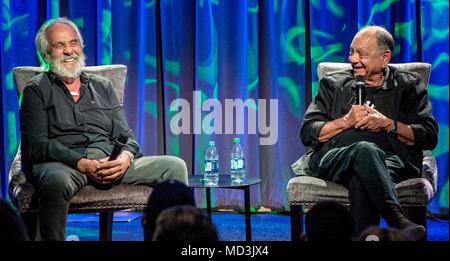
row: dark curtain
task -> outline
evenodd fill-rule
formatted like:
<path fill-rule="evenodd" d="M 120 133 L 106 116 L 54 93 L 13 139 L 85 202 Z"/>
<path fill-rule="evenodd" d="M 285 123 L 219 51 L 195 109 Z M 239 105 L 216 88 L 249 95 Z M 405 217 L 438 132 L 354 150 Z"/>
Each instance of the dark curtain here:
<path fill-rule="evenodd" d="M 34 42 L 35 33 L 45 20 L 60 16 L 67 16 L 79 26 L 86 43 L 87 65 L 124 64 L 129 67 L 124 105 L 129 123 L 135 133 L 145 155 L 168 154 L 184 158 L 192 175 L 200 175 L 203 168 L 203 154 L 209 140 L 215 140 L 220 156 L 220 175 L 229 175 L 229 160 L 233 137 L 240 137 L 245 154 L 247 175 L 262 178 L 262 184 L 252 187 L 251 205 L 256 209 L 263 206 L 275 209 L 287 208 L 286 184 L 293 174 L 289 166 L 305 151 L 299 140 L 299 130 L 305 109 L 317 91 L 317 64 L 324 61 L 345 62 L 353 35 L 363 26 L 373 24 L 384 26 L 393 34 L 397 45 L 392 62 L 406 62 L 423 61 L 433 65 L 429 88 L 434 113 L 440 125 L 439 145 L 433 152 L 439 167 L 439 192 L 432 205 L 448 209 L 448 1 L 374 0 L 345 1 L 329 0 L 299 1 L 287 0 L 200 0 L 196 1 L 146 0 L 34 0 L 25 1 L 3 0 L 0 15 L 2 27 L 0 60 L 1 80 L 0 186 L 3 197 L 7 196 L 8 170 L 20 143 L 20 134 L 18 124 L 18 100 L 12 74 L 13 67 L 38 64 Z M 240 191 L 215 189 L 213 198 L 216 207 L 243 208 L 243 196 Z M 238 99 L 245 101 L 245 114 L 226 119 L 226 103 Z M 261 145 L 261 137 L 276 136 L 276 143 L 272 145 Z M 196 191 L 199 206 L 205 205 L 202 192 Z M 264 115 L 263 102 L 267 102 L 265 122 L 258 115 Z M 271 129 L 257 128 L 262 121 Z M 220 101 L 220 106 L 210 104 L 213 98 Z M 269 116 L 271 110 L 276 113 L 274 117 Z M 189 115 L 179 121 L 181 115 Z M 243 122 L 244 129 L 237 128 Z"/>

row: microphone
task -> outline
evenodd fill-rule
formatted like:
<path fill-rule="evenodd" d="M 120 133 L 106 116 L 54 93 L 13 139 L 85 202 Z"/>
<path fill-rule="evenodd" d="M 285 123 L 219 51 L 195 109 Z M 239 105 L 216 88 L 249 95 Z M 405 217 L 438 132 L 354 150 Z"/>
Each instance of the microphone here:
<path fill-rule="evenodd" d="M 111 154 L 108 161 L 111 161 L 117 159 L 121 152 L 123 147 L 126 145 L 128 138 L 128 133 L 120 133 L 120 134 L 116 140 Z"/>
<path fill-rule="evenodd" d="M 356 93 L 356 97 L 357 105 L 363 105 L 364 103 L 365 98 L 364 95 L 364 89 L 365 85 L 364 76 L 358 75 L 355 78 Z"/>

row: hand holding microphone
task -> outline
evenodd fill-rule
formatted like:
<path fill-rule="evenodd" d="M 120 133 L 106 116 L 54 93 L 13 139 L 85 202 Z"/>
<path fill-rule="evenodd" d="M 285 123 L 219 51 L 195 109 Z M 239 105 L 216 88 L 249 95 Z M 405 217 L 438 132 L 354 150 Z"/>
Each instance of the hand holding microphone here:
<path fill-rule="evenodd" d="M 367 116 L 367 112 L 365 108 L 360 106 L 355 106 L 358 105 L 364 105 L 365 97 L 364 98 L 364 93 L 365 81 L 364 76 L 358 74 L 355 78 L 355 93 L 356 99 L 355 103 L 351 108 L 349 112 L 344 116 L 344 120 L 346 121 L 349 128 L 355 128 L 355 125 Z M 358 132 L 358 128 L 356 128 L 357 130 Z"/>
<path fill-rule="evenodd" d="M 116 140 L 113 149 L 109 158 L 109 161 L 115 160 L 120 155 L 123 148 L 126 144 L 128 139 L 128 134 L 126 133 L 120 133 L 119 137 Z"/>
<path fill-rule="evenodd" d="M 120 160 L 119 156 L 121 155 L 123 149 L 127 142 L 129 135 L 128 133 L 121 133 L 115 141 L 114 146 L 109 159 L 105 158 L 105 159 L 100 160 L 100 164 L 97 173 L 97 177 L 101 184 L 110 184 L 119 180 L 123 175 L 129 166 L 131 161 L 125 160 Z"/>

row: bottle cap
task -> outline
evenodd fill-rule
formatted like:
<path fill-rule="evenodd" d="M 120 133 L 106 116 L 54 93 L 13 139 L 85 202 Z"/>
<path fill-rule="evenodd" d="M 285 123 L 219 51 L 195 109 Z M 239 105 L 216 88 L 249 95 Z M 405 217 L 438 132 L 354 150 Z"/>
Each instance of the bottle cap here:
<path fill-rule="evenodd" d="M 238 138 L 233 138 L 233 143 L 240 143 L 240 139 Z"/>
<path fill-rule="evenodd" d="M 209 146 L 211 146 L 211 147 L 215 145 L 215 142 L 213 141 L 209 141 Z"/>

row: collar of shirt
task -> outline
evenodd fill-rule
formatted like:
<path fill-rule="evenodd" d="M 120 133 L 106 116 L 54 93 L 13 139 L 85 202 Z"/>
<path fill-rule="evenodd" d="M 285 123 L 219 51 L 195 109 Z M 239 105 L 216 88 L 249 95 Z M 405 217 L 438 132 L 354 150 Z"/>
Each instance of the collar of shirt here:
<path fill-rule="evenodd" d="M 63 85 L 63 81 L 52 72 L 48 72 L 49 78 L 50 79 L 52 83 L 54 83 L 58 84 L 58 85 L 62 83 Z M 81 72 L 80 77 L 80 78 L 82 85 L 87 85 L 89 83 L 90 79 L 89 75 L 84 72 Z"/>
<path fill-rule="evenodd" d="M 64 91 L 70 92 L 69 91 L 64 83 L 57 75 L 50 71 L 50 72 L 47 73 L 50 80 L 52 84 L 55 84 L 64 89 Z M 79 93 L 81 97 L 81 94 L 88 85 L 90 80 L 90 76 L 84 72 L 81 72 L 80 77 L 81 84 Z"/>
<path fill-rule="evenodd" d="M 388 79 L 392 76 L 391 69 L 387 66 L 383 76 L 384 76 L 383 83 L 382 81 L 381 85 L 376 87 L 376 89 L 378 89 L 380 88 L 384 90 L 388 90 L 393 88 L 393 86 L 388 84 L 389 80 L 391 80 L 392 79 Z M 355 84 L 355 80 L 353 76 L 353 80 L 350 82 L 352 83 L 351 88 L 354 90 L 356 88 Z M 352 76 L 353 74 L 349 71 Z"/>
<path fill-rule="evenodd" d="M 387 90 L 392 88 L 393 87 L 388 85 L 388 80 L 390 76 L 391 75 L 389 65 L 388 67 L 387 65 L 386 70 L 384 73 L 384 78 L 382 84 L 380 85 L 381 87 L 381 89 Z"/>

